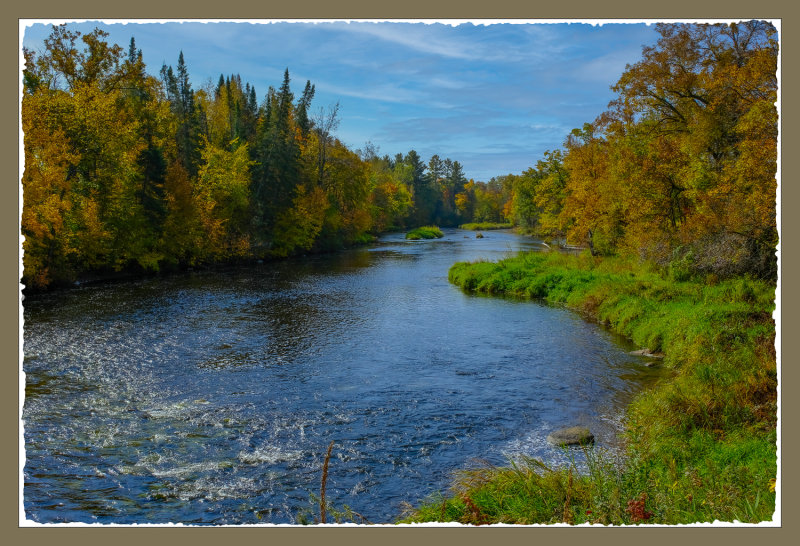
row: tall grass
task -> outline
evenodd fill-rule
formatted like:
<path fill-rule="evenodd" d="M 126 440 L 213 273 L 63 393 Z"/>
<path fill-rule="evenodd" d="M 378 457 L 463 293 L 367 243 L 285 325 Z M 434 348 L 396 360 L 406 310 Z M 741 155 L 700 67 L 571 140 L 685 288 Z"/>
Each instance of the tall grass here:
<path fill-rule="evenodd" d="M 469 223 L 463 224 L 459 226 L 460 229 L 476 231 L 486 231 L 500 229 L 509 229 L 513 227 L 513 223 L 504 223 L 482 222 L 477 223 Z"/>
<path fill-rule="evenodd" d="M 550 523 L 558 521 L 620 524 L 641 523 L 688 523 L 713 520 L 757 522 L 771 519 L 775 508 L 777 397 L 777 375 L 774 345 L 774 284 L 750 278 L 677 280 L 668 273 L 635 261 L 548 253 L 529 253 L 497 262 L 456 263 L 449 272 L 450 281 L 468 291 L 542 299 L 567 306 L 629 337 L 641 347 L 665 354 L 664 365 L 674 370 L 670 378 L 638 396 L 627 411 L 627 456 L 624 466 L 609 462 L 602 454 L 589 454 L 589 473 L 579 473 L 576 468 L 548 469 L 538 462 L 530 460 L 521 467 L 487 468 L 465 474 L 457 481 L 451 497 L 426 501 L 406 521 L 432 521 Z"/>
<path fill-rule="evenodd" d="M 595 523 L 603 524 L 614 523 L 632 524 L 645 522 L 653 518 L 646 495 L 642 494 L 638 485 L 625 479 L 624 474 L 604 457 L 599 456 L 592 449 L 584 448 L 589 472 L 579 472 L 574 463 L 562 468 L 552 468 L 537 459 L 527 458 L 511 462 L 505 467 L 488 467 L 459 472 L 449 496 L 438 495 L 430 498 L 405 521 L 455 521 L 466 524 L 480 525 L 493 523 L 542 524 L 567 523 L 572 524 Z"/>
<path fill-rule="evenodd" d="M 405 237 L 406 239 L 411 240 L 427 239 L 442 238 L 444 235 L 440 228 L 436 226 L 422 226 L 424 227 L 419 227 L 407 233 Z"/>

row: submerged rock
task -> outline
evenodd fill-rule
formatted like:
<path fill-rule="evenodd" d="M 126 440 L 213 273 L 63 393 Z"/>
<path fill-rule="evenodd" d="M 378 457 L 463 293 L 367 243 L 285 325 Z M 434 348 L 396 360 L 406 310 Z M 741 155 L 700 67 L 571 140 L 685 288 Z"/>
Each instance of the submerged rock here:
<path fill-rule="evenodd" d="M 561 429 L 553 432 L 547 436 L 547 441 L 553 444 L 562 446 L 567 445 L 586 445 L 594 442 L 594 435 L 590 432 L 588 428 L 579 426 L 575 426 L 567 428 Z"/>
<path fill-rule="evenodd" d="M 484 236 L 481 232 L 477 232 L 476 234 L 476 238 L 483 238 Z"/>
<path fill-rule="evenodd" d="M 642 356 L 652 358 L 661 359 L 665 358 L 663 353 L 656 353 L 652 352 L 648 349 L 639 349 L 641 350 L 631 351 L 629 354 L 637 356 Z"/>

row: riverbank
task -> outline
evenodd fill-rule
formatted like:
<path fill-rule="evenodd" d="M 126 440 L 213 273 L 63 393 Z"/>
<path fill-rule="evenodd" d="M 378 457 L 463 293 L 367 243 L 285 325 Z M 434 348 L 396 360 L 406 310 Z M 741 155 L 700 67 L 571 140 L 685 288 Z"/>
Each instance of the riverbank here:
<path fill-rule="evenodd" d="M 623 464 L 613 462 L 601 453 L 587 452 L 589 472 L 579 473 L 575 467 L 552 469 L 531 458 L 504 468 L 485 468 L 461 473 L 448 497 L 430 498 L 411 513 L 405 522 L 454 521 L 473 524 L 528 523 L 674 524 L 719 521 L 761 522 L 771 520 L 775 509 L 777 418 L 777 381 L 774 310 L 775 285 L 746 277 L 719 281 L 714 277 L 679 282 L 662 271 L 631 261 L 549 253 L 529 253 L 497 262 L 456 263 L 449 272 L 449 280 L 469 292 L 535 298 L 565 305 L 627 337 L 650 353 L 664 353 L 662 365 L 675 371 L 671 378 L 638 396 L 627 411 L 627 458 Z"/>
<path fill-rule="evenodd" d="M 260 265 L 265 263 L 301 260 L 309 256 L 326 255 L 366 246 L 377 241 L 380 235 L 366 234 L 348 244 L 333 244 L 294 252 L 286 256 L 273 256 L 266 254 L 255 254 L 225 259 L 202 261 L 187 263 L 170 262 L 163 264 L 157 269 L 146 269 L 135 263 L 130 264 L 117 270 L 108 267 L 76 272 L 43 286 L 35 286 L 24 278 L 20 280 L 23 285 L 23 294 L 30 295 L 74 288 L 75 287 L 117 282 L 126 282 L 155 277 L 162 277 L 204 271 L 223 271 L 235 267 Z"/>

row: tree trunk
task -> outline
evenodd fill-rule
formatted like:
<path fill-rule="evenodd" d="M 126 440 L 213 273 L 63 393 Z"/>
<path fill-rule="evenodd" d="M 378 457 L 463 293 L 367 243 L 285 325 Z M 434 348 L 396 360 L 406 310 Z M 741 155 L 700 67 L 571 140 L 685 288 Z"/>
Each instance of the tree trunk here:
<path fill-rule="evenodd" d="M 588 232 L 588 243 L 591 255 L 596 257 L 596 253 L 593 244 L 593 233 L 591 229 L 589 229 Z"/>

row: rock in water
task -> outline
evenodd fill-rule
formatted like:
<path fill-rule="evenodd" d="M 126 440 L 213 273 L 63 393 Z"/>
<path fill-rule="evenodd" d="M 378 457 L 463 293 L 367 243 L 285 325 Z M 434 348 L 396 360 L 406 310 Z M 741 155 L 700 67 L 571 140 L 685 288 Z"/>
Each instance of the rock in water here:
<path fill-rule="evenodd" d="M 567 428 L 561 429 L 553 432 L 547 436 L 547 441 L 553 444 L 562 446 L 569 445 L 587 445 L 594 442 L 594 435 L 590 432 L 588 428 L 579 426 L 575 426 Z"/>
<path fill-rule="evenodd" d="M 635 351 L 631 351 L 629 354 L 637 356 L 641 356 L 659 359 L 664 359 L 664 353 L 653 353 L 648 349 L 644 349 L 637 350 Z"/>

